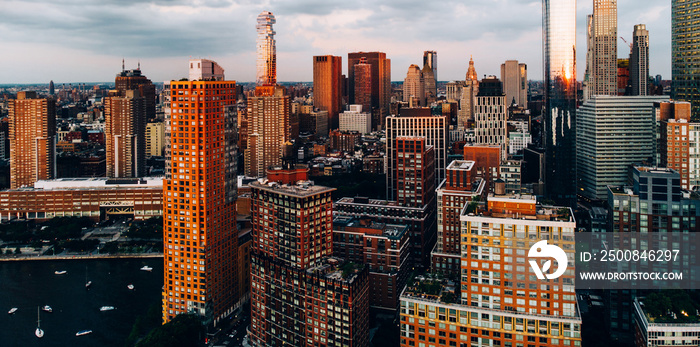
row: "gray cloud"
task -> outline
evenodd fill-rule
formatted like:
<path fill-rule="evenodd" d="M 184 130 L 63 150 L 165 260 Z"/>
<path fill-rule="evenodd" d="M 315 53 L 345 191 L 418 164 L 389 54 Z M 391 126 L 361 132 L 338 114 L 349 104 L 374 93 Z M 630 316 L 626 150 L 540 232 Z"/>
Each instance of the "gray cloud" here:
<path fill-rule="evenodd" d="M 311 80 L 311 55 L 334 54 L 344 56 L 353 50 L 385 50 L 392 60 L 393 80 L 402 79 L 410 63 L 419 63 L 423 49 L 438 50 L 441 79 L 463 78 L 469 54 L 475 54 L 479 73 L 497 74 L 502 60 L 517 59 L 528 63 L 531 78 L 541 78 L 541 0 L 449 0 L 428 2 L 421 0 L 350 1 L 336 0 L 99 0 L 0 0 L 0 46 L 12 55 L 11 61 L 22 61 L 22 50 L 13 47 L 31 47 L 33 52 L 70 48 L 90 56 L 112 57 L 120 60 L 122 56 L 147 58 L 154 62 L 160 59 L 185 59 L 189 56 L 219 57 L 230 64 L 226 74 L 233 73 L 238 79 L 252 80 L 254 75 L 255 19 L 261 10 L 271 10 L 277 17 L 277 53 L 300 61 L 278 60 L 280 79 Z M 651 0 L 618 0 L 619 35 L 631 40 L 632 25 L 647 20 L 651 38 L 652 72 L 670 76 L 670 4 Z M 593 0 L 580 0 L 577 21 L 579 59 L 578 64 L 579 76 L 585 68 L 585 18 Z M 44 69 L 20 66 L 12 71 L 0 71 L 0 81 L 27 78 L 43 81 L 46 77 L 31 75 Z M 63 66 L 74 74 L 78 67 L 71 61 L 56 61 L 47 54 L 46 66 Z M 156 75 L 169 76 L 172 72 L 165 71 L 166 65 L 153 64 Z M 111 77 L 114 70 L 106 67 L 104 72 L 92 72 Z M 343 13 L 355 13 L 357 17 L 338 17 Z"/>

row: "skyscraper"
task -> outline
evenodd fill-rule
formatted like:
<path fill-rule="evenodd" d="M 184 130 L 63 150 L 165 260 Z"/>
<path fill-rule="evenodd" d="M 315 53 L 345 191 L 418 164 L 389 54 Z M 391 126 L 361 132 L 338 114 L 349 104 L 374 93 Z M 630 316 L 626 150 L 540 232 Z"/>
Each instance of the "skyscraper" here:
<path fill-rule="evenodd" d="M 368 270 L 366 266 L 343 262 L 337 258 L 332 258 L 333 252 L 333 205 L 331 193 L 334 189 L 315 185 L 307 180 L 289 184 L 274 182 L 260 181 L 250 183 L 251 199 L 252 248 L 251 253 L 251 313 L 250 336 L 254 346 L 311 346 L 330 345 L 367 346 L 369 342 L 368 319 L 369 300 L 368 287 Z"/>
<path fill-rule="evenodd" d="M 10 100 L 9 105 L 10 172 L 10 185 L 12 189 L 31 185 L 38 180 L 50 179 L 55 177 L 56 163 L 55 157 L 56 109 L 55 100 L 51 98 L 39 98 L 36 92 L 17 92 L 17 100 Z"/>
<path fill-rule="evenodd" d="M 352 79 L 354 85 L 353 92 L 355 103 L 362 106 L 362 111 L 368 113 L 372 114 L 372 81 L 371 66 L 363 56 L 353 67 L 354 69 L 354 75 Z"/>
<path fill-rule="evenodd" d="M 51 80 L 49 84 L 49 95 L 53 96 L 55 93 L 55 89 L 53 80 Z"/>
<path fill-rule="evenodd" d="M 256 88 L 255 96 L 249 98 L 247 105 L 247 132 L 248 136 L 247 147 L 244 151 L 245 175 L 252 177 L 263 177 L 268 166 L 281 165 L 283 155 L 282 150 L 285 144 L 291 140 L 290 115 L 290 98 L 283 86 L 263 86 Z"/>
<path fill-rule="evenodd" d="M 593 0 L 593 55 L 592 59 L 593 67 L 591 70 L 592 76 L 593 87 L 591 96 L 596 95 L 609 95 L 613 96 L 617 95 L 617 0 Z"/>
<path fill-rule="evenodd" d="M 438 80 L 437 57 L 437 52 L 435 51 L 424 51 L 423 56 L 423 63 L 424 67 L 425 65 L 429 66 L 433 73 L 436 83 Z"/>
<path fill-rule="evenodd" d="M 423 74 L 426 81 L 426 97 L 428 102 L 432 102 L 437 96 L 437 84 L 438 80 L 437 69 L 437 51 L 424 51 L 423 56 Z"/>
<path fill-rule="evenodd" d="M 363 104 L 357 100 L 355 84 L 357 80 L 355 73 L 355 66 L 359 63 L 362 58 L 366 58 L 366 64 L 370 64 L 370 77 L 371 108 L 367 109 L 363 108 L 363 112 L 371 112 L 373 115 L 373 128 L 375 129 L 384 127 L 384 119 L 389 113 L 389 106 L 391 95 L 391 60 L 386 58 L 386 54 L 382 52 L 356 52 L 352 53 L 348 53 L 348 87 L 349 99 L 351 104 Z"/>
<path fill-rule="evenodd" d="M 435 187 L 444 179 L 447 156 L 448 130 L 449 124 L 445 116 L 417 116 L 413 117 L 405 116 L 396 116 L 392 115 L 386 119 L 387 167 L 387 200 L 397 200 L 398 194 L 396 184 L 398 159 L 395 147 L 397 137 L 426 137 L 426 144 L 434 147 L 435 167 Z"/>
<path fill-rule="evenodd" d="M 107 177 L 142 177 L 145 173 L 146 139 L 146 102 L 137 89 L 129 89 L 119 94 L 104 99 L 106 170 Z"/>
<path fill-rule="evenodd" d="M 166 177 L 163 188 L 164 252 L 163 323 L 167 323 L 180 313 L 194 313 L 200 316 L 206 324 L 217 325 L 221 319 L 231 314 L 238 304 L 237 255 L 238 234 L 236 229 L 237 165 L 237 144 L 236 81 L 169 81 L 172 96 L 171 114 L 166 116 L 171 121 Z M 201 98 L 201 102 L 179 102 L 180 95 Z"/>
<path fill-rule="evenodd" d="M 527 65 L 516 60 L 508 60 L 501 65 L 501 80 L 503 84 L 503 90 L 505 94 L 505 99 L 506 105 L 510 105 L 514 102 L 520 106 L 527 108 L 527 93 L 528 89 L 527 72 Z"/>
<path fill-rule="evenodd" d="M 475 126 L 475 135 L 476 139 L 475 144 L 479 146 L 487 146 L 492 145 L 500 147 L 500 154 L 501 160 L 507 159 L 508 144 L 507 143 L 507 113 L 506 98 L 502 88 L 501 82 L 495 77 L 490 77 L 482 80 L 479 86 L 479 90 L 475 100 L 474 122 Z"/>
<path fill-rule="evenodd" d="M 649 75 L 649 34 L 645 24 L 639 24 L 634 26 L 632 51 L 631 51 L 629 67 L 630 73 L 631 91 L 631 95 L 639 95 L 643 96 L 647 94 Z"/>
<path fill-rule="evenodd" d="M 575 290 L 574 247 L 574 233 L 576 225 L 571 208 L 549 206 L 538 204 L 534 196 L 512 195 L 490 195 L 484 208 L 474 204 L 462 209 L 459 218 L 458 238 L 460 275 L 457 284 L 416 277 L 417 285 L 407 286 L 400 298 L 400 347 L 420 346 L 425 341 L 431 341 L 430 345 L 438 347 L 459 346 L 579 346 L 581 342 L 581 318 L 578 310 Z M 547 240 L 563 249 L 569 261 L 564 274 L 558 280 L 538 281 L 533 270 L 526 262 L 528 251 L 539 240 Z"/>
<path fill-rule="evenodd" d="M 576 122 L 577 139 L 576 156 L 579 194 L 588 198 L 603 200 L 607 198 L 607 186 L 612 185 L 622 185 L 627 181 L 628 171 L 631 164 L 638 164 L 653 158 L 655 150 L 654 146 L 656 121 L 653 110 L 654 102 L 666 101 L 668 96 L 593 96 L 578 109 Z"/>
<path fill-rule="evenodd" d="M 697 44 L 697 40 L 700 39 L 700 28 L 696 24 L 700 18 L 700 0 L 672 0 L 672 17 L 671 21 L 672 35 L 671 39 L 672 51 L 672 85 L 671 96 L 674 100 L 690 102 L 692 106 L 691 119 L 696 122 L 700 117 L 700 92 L 697 80 L 700 75 L 700 65 L 697 64 L 697 58 L 700 54 L 700 49 Z"/>
<path fill-rule="evenodd" d="M 276 49 L 273 26 L 276 22 L 274 15 L 268 11 L 263 11 L 257 18 L 257 23 L 256 27 L 257 33 L 257 51 L 256 74 L 256 82 L 258 86 L 267 85 L 272 85 L 276 84 Z"/>
<path fill-rule="evenodd" d="M 465 129 L 469 128 L 468 123 L 473 120 L 475 98 L 479 89 L 479 83 L 477 74 L 475 68 L 473 59 L 471 56 L 470 59 L 469 64 L 465 79 L 460 96 L 460 106 L 458 114 L 458 129 Z"/>
<path fill-rule="evenodd" d="M 429 65 L 424 65 L 421 71 L 423 77 L 424 83 L 424 94 L 423 98 L 426 100 L 425 103 L 426 106 L 432 103 L 436 100 L 437 96 L 436 81 L 433 70 L 431 69 Z"/>
<path fill-rule="evenodd" d="M 314 56 L 313 71 L 313 94 L 314 106 L 322 110 L 328 111 L 330 129 L 337 129 L 339 126 L 338 116 L 341 111 L 342 105 L 342 85 L 344 81 L 342 74 L 342 57 L 329 55 L 322 56 Z"/>
<path fill-rule="evenodd" d="M 409 102 L 409 107 L 425 106 L 425 82 L 420 68 L 417 65 L 413 64 L 409 66 L 403 86 L 403 101 Z M 416 103 L 411 103 L 412 99 L 418 102 Z"/>
<path fill-rule="evenodd" d="M 147 120 L 151 120 L 155 118 L 155 109 L 156 97 L 155 86 L 147 77 L 142 74 L 139 63 L 138 69 L 126 70 L 125 71 L 122 65 L 122 71 L 115 77 L 115 87 L 118 96 L 125 96 L 125 92 L 128 90 L 138 90 L 140 96 L 145 99 L 145 116 Z"/>
<path fill-rule="evenodd" d="M 544 124 L 542 145 L 546 148 L 545 159 L 546 166 L 545 179 L 546 195 L 572 207 L 576 200 L 575 139 L 575 117 L 577 90 L 576 83 L 576 0 L 543 0 L 543 49 L 544 95 L 545 106 L 543 112 Z"/>

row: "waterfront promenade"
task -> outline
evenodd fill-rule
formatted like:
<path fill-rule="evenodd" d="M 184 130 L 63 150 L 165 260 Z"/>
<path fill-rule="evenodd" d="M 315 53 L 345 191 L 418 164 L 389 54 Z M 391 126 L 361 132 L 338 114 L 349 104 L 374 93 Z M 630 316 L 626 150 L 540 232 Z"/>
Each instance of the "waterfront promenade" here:
<path fill-rule="evenodd" d="M 30 261 L 53 260 L 69 260 L 92 259 L 119 259 L 142 258 L 162 258 L 164 253 L 155 253 L 151 252 L 149 253 L 133 253 L 111 254 L 71 254 L 49 255 L 6 255 L 0 256 L 0 262 L 17 261 Z"/>

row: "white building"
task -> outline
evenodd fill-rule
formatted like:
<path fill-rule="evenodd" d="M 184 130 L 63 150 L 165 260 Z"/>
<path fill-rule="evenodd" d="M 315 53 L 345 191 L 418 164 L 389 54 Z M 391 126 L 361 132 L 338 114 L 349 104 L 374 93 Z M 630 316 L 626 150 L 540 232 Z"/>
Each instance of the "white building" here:
<path fill-rule="evenodd" d="M 339 114 L 339 131 L 354 131 L 358 132 L 362 134 L 366 134 L 371 132 L 371 113 L 362 113 L 362 105 L 349 105 L 349 109 L 344 112 Z"/>
<path fill-rule="evenodd" d="M 193 60 L 190 60 L 189 73 L 189 81 L 209 80 L 224 81 L 224 69 L 220 66 L 214 61 L 206 59 L 197 59 Z"/>

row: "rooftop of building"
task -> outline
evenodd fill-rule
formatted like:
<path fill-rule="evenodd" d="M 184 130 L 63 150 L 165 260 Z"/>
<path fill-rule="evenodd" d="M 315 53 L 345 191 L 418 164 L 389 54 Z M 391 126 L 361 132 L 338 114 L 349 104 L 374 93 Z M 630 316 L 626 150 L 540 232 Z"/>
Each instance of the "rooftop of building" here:
<path fill-rule="evenodd" d="M 336 190 L 335 188 L 314 185 L 313 181 L 299 181 L 294 184 L 280 184 L 276 182 L 270 182 L 266 179 L 260 179 L 257 181 L 249 183 L 250 187 L 268 191 L 302 198 L 311 196 Z"/>
<path fill-rule="evenodd" d="M 382 206 L 388 207 L 392 207 L 406 209 L 410 209 L 421 210 L 421 208 L 401 206 L 398 202 L 394 201 L 386 200 L 372 199 L 365 197 L 344 197 L 337 200 L 336 203 L 345 204 L 362 204 L 381 207 Z"/>
<path fill-rule="evenodd" d="M 633 166 L 633 169 L 637 171 L 642 172 L 661 174 L 671 174 L 676 173 L 678 172 L 670 168 L 661 167 L 649 166 Z"/>
<path fill-rule="evenodd" d="M 454 160 L 447 166 L 447 170 L 457 170 L 468 171 L 472 170 L 473 166 L 475 165 L 475 161 L 461 160 Z"/>
<path fill-rule="evenodd" d="M 408 226 L 400 224 L 395 224 L 379 223 L 369 219 L 364 219 L 347 216 L 334 216 L 333 223 L 334 230 L 345 230 L 345 228 L 360 228 L 369 229 L 375 231 L 370 234 L 381 235 L 390 239 L 400 239 L 408 231 Z"/>
<path fill-rule="evenodd" d="M 492 193 L 488 196 L 486 204 L 476 201 L 470 203 L 465 205 L 461 213 L 462 216 L 477 216 L 510 219 L 546 221 L 575 223 L 573 211 L 569 207 L 557 206 L 550 206 L 539 203 L 534 195 L 518 194 L 512 194 L 496 195 Z M 490 203 L 503 203 L 503 205 L 499 205 L 495 208 Z"/>
<path fill-rule="evenodd" d="M 408 281 L 402 296 L 415 297 L 448 304 L 453 303 L 458 303 L 460 298 L 460 284 L 445 278 L 437 274 L 426 274 L 422 275 L 419 275 Z"/>
<path fill-rule="evenodd" d="M 329 279 L 350 282 L 354 281 L 357 276 L 365 267 L 366 265 L 343 260 L 345 259 L 335 257 L 324 257 L 317 265 L 306 269 L 307 273 L 313 274 L 324 277 Z"/>
<path fill-rule="evenodd" d="M 648 294 L 644 297 L 637 297 L 635 300 L 636 309 L 640 309 L 648 323 L 655 324 L 686 324 L 693 323 L 700 329 L 700 292 L 695 291 L 675 290 L 665 290 Z"/>
<path fill-rule="evenodd" d="M 34 183 L 34 187 L 26 187 L 15 189 L 15 191 L 22 190 L 22 191 L 31 190 L 54 190 L 77 189 L 91 189 L 100 188 L 104 189 L 111 188 L 162 188 L 164 177 L 125 178 L 113 178 L 98 177 L 94 178 L 63 178 L 48 180 L 40 180 Z"/>
<path fill-rule="evenodd" d="M 520 312 L 481 308 L 461 305 L 460 300 L 460 283 L 445 278 L 438 274 L 432 274 L 431 273 L 416 276 L 408 281 L 406 286 L 401 295 L 401 299 L 412 299 L 437 304 L 450 305 L 456 309 L 467 309 L 473 312 L 480 311 L 485 314 L 492 313 L 497 313 L 503 315 L 516 315 L 520 318 L 527 318 L 532 317 L 551 319 L 571 321 L 580 324 L 580 313 L 577 306 L 576 316 L 572 317 L 553 316 L 538 314 L 529 314 Z"/>

